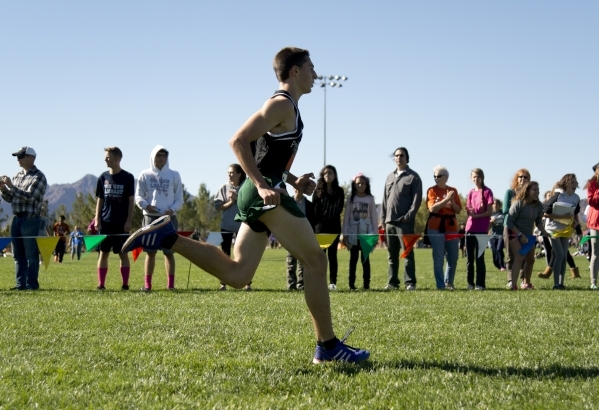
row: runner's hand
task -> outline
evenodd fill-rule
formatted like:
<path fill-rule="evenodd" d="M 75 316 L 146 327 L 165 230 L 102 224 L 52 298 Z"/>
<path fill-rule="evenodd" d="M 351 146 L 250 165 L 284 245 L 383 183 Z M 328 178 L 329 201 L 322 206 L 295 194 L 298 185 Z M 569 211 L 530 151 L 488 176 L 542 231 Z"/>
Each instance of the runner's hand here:
<path fill-rule="evenodd" d="M 258 188 L 258 192 L 260 196 L 263 200 L 265 206 L 272 205 L 280 205 L 280 194 L 286 190 L 278 188 L 268 188 Z"/>
<path fill-rule="evenodd" d="M 315 177 L 313 173 L 308 173 L 310 174 L 305 174 L 297 178 L 295 182 L 295 188 L 299 191 L 307 195 L 312 195 L 313 192 L 317 184 L 313 180 Z"/>

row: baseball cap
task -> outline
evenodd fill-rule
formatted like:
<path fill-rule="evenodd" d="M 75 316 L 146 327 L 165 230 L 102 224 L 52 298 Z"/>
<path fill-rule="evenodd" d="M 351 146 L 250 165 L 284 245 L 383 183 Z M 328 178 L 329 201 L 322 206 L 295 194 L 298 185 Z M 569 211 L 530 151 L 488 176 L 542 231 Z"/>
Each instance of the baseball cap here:
<path fill-rule="evenodd" d="M 24 146 L 26 147 L 23 147 L 18 151 L 14 153 L 12 153 L 12 156 L 22 157 L 26 155 L 36 156 L 36 154 L 35 150 L 31 147 Z"/>

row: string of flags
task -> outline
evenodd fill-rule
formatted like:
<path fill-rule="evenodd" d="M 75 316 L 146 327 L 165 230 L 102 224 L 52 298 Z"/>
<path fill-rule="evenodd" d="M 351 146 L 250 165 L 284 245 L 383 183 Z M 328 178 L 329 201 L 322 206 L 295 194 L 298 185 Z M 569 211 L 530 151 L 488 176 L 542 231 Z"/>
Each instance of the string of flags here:
<path fill-rule="evenodd" d="M 53 252 L 60 237 L 27 237 L 30 238 L 35 238 L 46 270 L 48 268 L 51 258 Z M 378 242 L 379 234 L 357 234 L 361 247 L 363 253 L 367 259 L 375 247 Z M 406 258 L 413 249 L 417 241 L 425 234 L 394 234 L 389 236 L 400 236 L 405 249 L 399 258 Z M 83 239 L 87 253 L 94 251 L 109 235 L 85 235 Z M 326 249 L 333 244 L 340 234 L 315 234 L 317 241 L 322 249 Z M 489 240 L 498 235 L 478 234 L 470 234 L 467 236 L 475 236 L 478 242 L 478 258 L 482 255 Z M 219 246 L 223 239 L 221 232 L 210 232 L 205 243 L 215 246 Z M 523 244 L 518 253 L 522 255 L 527 254 L 536 243 L 536 237 L 533 235 L 527 235 L 527 244 Z M 443 234 L 428 235 L 431 236 L 444 236 L 446 241 L 459 239 L 467 235 L 458 233 L 447 233 Z M 0 250 L 5 248 L 10 244 L 12 237 L 0 237 Z M 599 235 L 586 235 L 581 238 L 579 245 L 582 245 L 591 239 L 599 238 Z M 134 262 L 137 260 L 142 251 L 142 247 L 132 250 Z M 178 234 L 182 236 L 189 237 L 194 231 L 179 231 Z"/>

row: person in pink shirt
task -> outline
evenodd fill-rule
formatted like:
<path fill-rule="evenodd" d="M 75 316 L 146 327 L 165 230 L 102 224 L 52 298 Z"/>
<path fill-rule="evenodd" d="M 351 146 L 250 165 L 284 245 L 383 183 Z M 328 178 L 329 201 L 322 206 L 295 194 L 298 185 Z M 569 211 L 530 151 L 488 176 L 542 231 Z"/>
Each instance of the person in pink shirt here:
<path fill-rule="evenodd" d="M 493 205 L 494 199 L 492 191 L 484 185 L 484 172 L 479 168 L 474 168 L 471 173 L 471 178 L 475 186 L 467 195 L 466 208 L 468 217 L 466 225 L 466 233 L 467 273 L 468 289 L 484 290 L 486 286 L 486 268 L 484 258 L 484 249 L 479 258 L 479 244 L 476 234 L 488 234 L 490 222 L 490 218 L 493 212 Z M 476 282 L 474 279 L 474 267 L 476 259 Z"/>

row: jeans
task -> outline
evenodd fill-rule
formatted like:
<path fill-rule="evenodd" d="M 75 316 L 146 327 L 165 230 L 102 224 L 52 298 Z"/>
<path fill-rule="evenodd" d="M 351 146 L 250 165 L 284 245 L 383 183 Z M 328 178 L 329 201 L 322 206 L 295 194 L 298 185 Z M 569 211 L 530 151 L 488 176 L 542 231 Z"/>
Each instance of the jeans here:
<path fill-rule="evenodd" d="M 23 237 L 37 237 L 39 232 L 40 220 L 40 216 L 30 217 L 21 217 L 15 216 L 12 221 L 10 233 L 12 238 L 12 249 L 15 262 L 16 282 L 16 287 L 20 289 L 30 289 L 34 290 L 39 288 L 38 278 L 39 268 L 39 252 L 36 240 L 35 238 L 20 238 Z"/>
<path fill-rule="evenodd" d="M 80 260 L 81 253 L 82 247 L 82 242 L 81 242 L 77 244 L 73 244 L 71 248 L 71 254 L 72 258 L 75 254 L 77 255 L 77 259 Z"/>
<path fill-rule="evenodd" d="M 386 238 L 388 246 L 388 261 L 389 265 L 388 270 L 388 284 L 399 288 L 400 283 L 398 275 L 400 250 L 404 248 L 401 238 L 396 235 L 405 234 L 414 234 L 414 223 L 410 223 L 408 224 L 399 222 L 394 224 L 386 223 Z M 405 259 L 404 270 L 404 281 L 406 285 L 416 285 L 416 278 L 414 254 L 412 249 Z"/>
<path fill-rule="evenodd" d="M 329 266 L 329 272 L 330 284 L 336 284 L 337 282 L 338 266 L 337 253 L 339 241 L 339 234 L 333 242 L 328 248 L 323 251 L 327 254 Z"/>
<path fill-rule="evenodd" d="M 591 284 L 597 284 L 597 280 L 599 268 L 599 255 L 598 257 L 599 249 L 599 238 L 591 238 L 591 245 L 592 253 L 590 261 L 591 280 Z M 590 229 L 590 235 L 595 236 L 599 235 L 599 230 Z"/>
<path fill-rule="evenodd" d="M 554 259 L 552 267 L 554 272 L 554 285 L 556 286 L 564 284 L 564 279 L 566 267 L 566 263 L 569 245 L 570 237 L 551 237 L 550 239 L 553 251 Z"/>
<path fill-rule="evenodd" d="M 490 244 L 493 255 L 493 260 L 494 266 L 498 269 L 506 269 L 506 265 L 504 259 L 504 237 L 491 237 L 490 240 Z"/>
<path fill-rule="evenodd" d="M 287 263 L 287 286 L 289 290 L 296 289 L 301 290 L 304 286 L 304 281 L 303 277 L 304 269 L 303 265 L 290 253 L 287 253 L 286 261 Z"/>
<path fill-rule="evenodd" d="M 361 254 L 361 260 L 363 272 L 363 284 L 364 289 L 370 289 L 370 280 L 371 276 L 370 261 L 371 260 L 367 259 L 369 255 L 365 255 L 361 247 L 360 242 L 358 238 L 358 243 L 350 248 L 349 278 L 349 286 L 351 289 L 355 288 L 356 275 L 356 271 L 358 259 Z"/>
<path fill-rule="evenodd" d="M 467 235 L 466 239 L 467 261 L 466 265 L 467 269 L 467 281 L 470 286 L 479 286 L 485 288 L 486 273 L 486 269 L 484 257 L 484 248 L 480 257 L 477 256 L 479 251 L 478 238 L 474 235 Z M 476 261 L 476 283 L 474 279 L 474 269 L 475 259 Z"/>
<path fill-rule="evenodd" d="M 432 250 L 434 273 L 437 289 L 445 289 L 445 283 L 453 285 L 454 281 L 458 258 L 459 244 L 459 239 L 455 239 L 447 241 L 444 234 L 439 234 L 438 230 L 429 229 L 428 232 Z M 443 270 L 445 257 L 447 260 L 447 265 L 445 271 Z"/>

